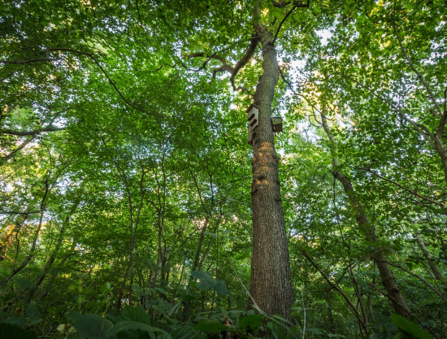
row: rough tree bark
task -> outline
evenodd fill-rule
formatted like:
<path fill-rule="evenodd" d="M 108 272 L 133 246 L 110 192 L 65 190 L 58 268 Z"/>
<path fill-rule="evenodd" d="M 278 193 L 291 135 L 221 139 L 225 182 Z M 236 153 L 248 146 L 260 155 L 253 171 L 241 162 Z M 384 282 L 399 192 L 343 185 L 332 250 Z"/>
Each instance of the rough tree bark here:
<path fill-rule="evenodd" d="M 254 27 L 262 47 L 263 66 L 263 72 L 257 85 L 253 103 L 259 107 L 259 126 L 255 129 L 253 137 L 253 154 L 252 167 L 253 177 L 251 194 L 252 198 L 253 222 L 253 252 L 251 270 L 250 294 L 258 306 L 269 315 L 278 314 L 289 320 L 293 301 L 288 243 L 283 212 L 278 171 L 278 159 L 275 148 L 271 119 L 272 104 L 275 90 L 279 77 L 279 69 L 273 35 L 260 21 L 260 9 L 256 6 L 254 18 Z"/>

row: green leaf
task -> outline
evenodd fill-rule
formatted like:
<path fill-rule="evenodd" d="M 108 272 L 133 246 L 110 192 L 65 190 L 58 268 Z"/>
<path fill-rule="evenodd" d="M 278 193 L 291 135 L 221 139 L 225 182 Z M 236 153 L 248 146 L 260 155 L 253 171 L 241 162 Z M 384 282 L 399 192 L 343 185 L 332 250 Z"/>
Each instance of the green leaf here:
<path fill-rule="evenodd" d="M 10 318 L 3 320 L 3 322 L 8 324 L 21 326 L 25 324 L 28 320 L 26 317 L 13 317 L 15 318 Z"/>
<path fill-rule="evenodd" d="M 159 292 L 160 293 L 164 295 L 167 295 L 167 293 L 163 288 L 155 287 L 154 290 Z"/>
<path fill-rule="evenodd" d="M 113 326 L 113 329 L 109 330 L 108 333 L 110 336 L 114 336 L 119 332 L 125 330 L 139 330 L 147 332 L 150 336 L 152 338 L 157 338 L 157 333 L 162 335 L 164 339 L 165 338 L 168 339 L 168 338 L 172 339 L 171 335 L 170 335 L 166 332 L 164 330 L 134 321 L 122 321 Z"/>
<path fill-rule="evenodd" d="M 181 294 L 180 296 L 182 299 L 183 300 L 186 302 L 188 302 L 194 300 L 194 296 L 189 294 Z"/>
<path fill-rule="evenodd" d="M 216 292 L 223 295 L 227 295 L 228 293 L 228 288 L 224 280 L 220 279 L 215 279 L 215 283 L 214 286 L 212 286 Z"/>
<path fill-rule="evenodd" d="M 102 293 L 104 293 L 110 290 L 111 290 L 111 286 L 110 282 L 107 282 L 101 286 L 100 291 Z"/>
<path fill-rule="evenodd" d="M 19 279 L 18 277 L 19 288 L 22 289 L 33 287 L 36 287 L 36 284 L 34 282 L 24 278 L 20 277 Z"/>
<path fill-rule="evenodd" d="M 207 321 L 202 321 L 196 324 L 194 328 L 195 330 L 205 332 L 211 332 L 209 333 L 216 332 L 227 331 L 228 327 L 216 320 L 205 320 Z"/>
<path fill-rule="evenodd" d="M 207 289 L 208 288 L 212 288 L 218 293 L 224 295 L 228 294 L 228 289 L 226 284 L 224 280 L 220 279 L 214 279 L 210 273 L 201 271 L 195 271 L 191 272 L 191 274 L 194 278 L 201 280 L 200 281 L 197 285 L 197 287 L 203 290 Z"/>
<path fill-rule="evenodd" d="M 172 338 L 175 339 L 194 339 L 198 338 L 197 334 L 195 332 L 194 328 L 189 326 L 184 326 L 179 328 L 178 328 L 171 333 Z"/>
<path fill-rule="evenodd" d="M 132 285 L 132 288 L 139 293 L 144 293 L 144 290 L 138 286 L 136 285 Z"/>
<path fill-rule="evenodd" d="M 160 298 L 157 298 L 156 301 L 156 307 L 157 311 L 158 311 L 163 314 L 167 314 L 172 308 L 172 305 L 168 302 Z"/>
<path fill-rule="evenodd" d="M 112 339 L 116 337 L 112 334 L 110 332 L 113 326 L 111 322 L 105 319 L 100 316 L 92 314 L 83 314 L 74 322 L 73 326 L 79 334 L 80 338 L 99 339 Z"/>
<path fill-rule="evenodd" d="M 239 321 L 239 328 L 243 330 L 244 330 L 248 327 L 249 327 L 254 330 L 261 326 L 262 325 L 262 321 L 264 317 L 263 315 L 257 314 L 252 314 L 254 315 L 250 315 L 244 318 Z"/>
<path fill-rule="evenodd" d="M 20 327 L 19 326 L 5 323 L 0 323 L 0 338 L 3 339 L 37 339 L 38 337 L 34 331 L 26 331 Z"/>
<path fill-rule="evenodd" d="M 41 313 L 37 306 L 36 306 L 35 302 L 30 302 L 32 303 L 28 304 L 26 311 L 26 315 L 29 320 L 28 324 L 27 325 L 31 326 L 41 321 L 43 319 L 40 319 Z"/>
<path fill-rule="evenodd" d="M 191 274 L 194 278 L 206 281 L 212 280 L 213 278 L 211 274 L 207 272 L 199 271 L 192 271 Z"/>
<path fill-rule="evenodd" d="M 397 314 L 392 314 L 391 316 L 391 320 L 393 324 L 406 334 L 411 336 L 411 338 L 420 339 L 433 339 L 433 337 L 427 332 L 421 329 L 418 325 L 403 317 Z"/>
<path fill-rule="evenodd" d="M 242 260 L 250 257 L 251 255 L 252 250 L 250 248 L 248 249 L 241 254 L 238 258 L 240 260 Z"/>
<path fill-rule="evenodd" d="M 82 315 L 81 313 L 75 310 L 69 310 L 65 316 L 66 319 L 70 321 L 75 321 L 79 319 Z"/>
<path fill-rule="evenodd" d="M 149 325 L 150 323 L 150 318 L 149 316 L 143 308 L 139 307 L 135 307 L 126 305 L 123 311 L 121 316 L 122 320 L 127 321 L 132 321 L 140 323 Z"/>

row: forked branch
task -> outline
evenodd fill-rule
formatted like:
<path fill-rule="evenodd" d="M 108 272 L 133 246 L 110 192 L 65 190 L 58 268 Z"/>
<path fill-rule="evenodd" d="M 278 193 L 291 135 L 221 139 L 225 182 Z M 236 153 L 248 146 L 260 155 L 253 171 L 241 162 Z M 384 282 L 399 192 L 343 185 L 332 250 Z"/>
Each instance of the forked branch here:
<path fill-rule="evenodd" d="M 245 53 L 243 57 L 232 67 L 228 65 L 226 59 L 216 53 L 210 56 L 203 64 L 197 71 L 204 69 L 210 60 L 213 59 L 219 60 L 223 65 L 220 67 L 214 68 L 212 73 L 214 79 L 217 73 L 222 72 L 227 72 L 231 74 L 230 81 L 232 85 L 234 91 L 240 90 L 249 91 L 242 87 L 236 88 L 234 81 L 236 76 L 243 67 L 250 61 L 254 54 L 258 45 L 259 41 L 258 37 L 255 34 L 250 40 L 250 44 Z M 187 55 L 188 59 L 199 57 L 204 57 L 206 54 L 202 52 Z"/>

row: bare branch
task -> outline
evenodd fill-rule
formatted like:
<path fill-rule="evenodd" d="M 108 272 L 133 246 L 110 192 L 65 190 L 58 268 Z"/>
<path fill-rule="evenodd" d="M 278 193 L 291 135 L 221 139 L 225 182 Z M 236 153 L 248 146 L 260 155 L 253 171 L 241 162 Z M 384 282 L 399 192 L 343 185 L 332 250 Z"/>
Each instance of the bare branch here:
<path fill-rule="evenodd" d="M 224 65 L 224 66 L 217 68 L 216 67 L 213 71 L 213 75 L 212 76 L 214 80 L 215 78 L 217 73 L 220 72 L 224 72 L 226 71 L 230 73 L 230 75 L 233 71 L 233 68 L 227 65 Z"/>
<path fill-rule="evenodd" d="M 1 130 L 2 133 L 11 135 L 22 136 L 33 136 L 42 132 L 55 131 L 65 130 L 67 128 L 63 127 L 59 128 L 59 127 L 52 126 L 48 126 L 39 130 L 31 131 L 17 131 L 6 129 Z"/>
<path fill-rule="evenodd" d="M 242 87 L 235 88 L 234 80 L 239 71 L 250 61 L 254 54 L 260 39 L 254 34 L 250 40 L 250 44 L 245 53 L 243 57 L 238 61 L 234 67 L 228 65 L 225 58 L 220 56 L 215 53 L 208 58 L 199 69 L 192 71 L 198 71 L 204 69 L 209 61 L 212 59 L 216 59 L 222 62 L 222 66 L 214 69 L 212 75 L 215 79 L 217 72 L 227 72 L 231 74 L 230 81 L 232 85 L 234 91 L 242 90 L 247 91 Z M 187 56 L 188 59 L 197 57 L 201 57 L 205 56 L 205 52 L 197 52 L 199 53 L 194 53 Z"/>
<path fill-rule="evenodd" d="M 4 157 L 0 157 L 0 161 L 1 161 L 5 162 L 11 159 L 14 155 L 14 154 L 18 152 L 22 149 L 34 139 L 34 136 L 26 140 L 15 150 L 11 152 L 11 153 Z"/>
<path fill-rule="evenodd" d="M 234 80 L 239 71 L 248 63 L 253 56 L 257 47 L 259 40 L 256 35 L 253 35 L 249 46 L 244 55 L 238 62 L 235 66 L 231 77 L 230 80 L 234 89 L 235 86 L 234 83 Z"/>
<path fill-rule="evenodd" d="M 190 69 L 188 68 L 184 65 L 187 69 L 192 71 L 197 72 L 201 70 L 206 68 L 206 66 L 211 59 L 217 59 L 221 61 L 225 66 L 226 64 L 226 62 L 224 58 L 217 55 L 216 54 L 218 53 L 215 53 L 209 57 L 202 65 L 202 66 L 197 69 Z M 201 52 L 197 53 L 191 54 L 187 56 L 188 58 L 189 59 L 197 57 L 204 57 L 206 54 L 204 52 Z"/>
<path fill-rule="evenodd" d="M 216 53 L 212 55 L 211 55 L 208 60 L 213 59 L 217 59 L 221 61 L 223 65 L 226 65 L 226 59 L 220 56 Z M 188 60 L 189 59 L 197 57 L 204 57 L 205 55 L 205 53 L 204 52 L 200 52 L 198 53 L 194 53 L 187 56 Z"/>

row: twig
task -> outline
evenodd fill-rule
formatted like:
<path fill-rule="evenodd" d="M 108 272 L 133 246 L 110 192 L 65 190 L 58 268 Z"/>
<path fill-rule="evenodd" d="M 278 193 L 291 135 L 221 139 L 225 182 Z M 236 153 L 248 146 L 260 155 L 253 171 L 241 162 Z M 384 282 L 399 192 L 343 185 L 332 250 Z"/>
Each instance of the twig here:
<path fill-rule="evenodd" d="M 138 107 L 131 103 L 127 100 L 107 73 L 93 55 L 90 55 L 90 57 L 96 64 L 101 70 L 105 76 L 106 76 L 109 81 L 109 82 L 115 89 L 124 102 L 128 104 L 128 105 L 141 112 L 152 115 L 158 117 L 165 117 L 163 116 L 157 115 L 150 113 L 147 111 L 143 109 Z"/>

